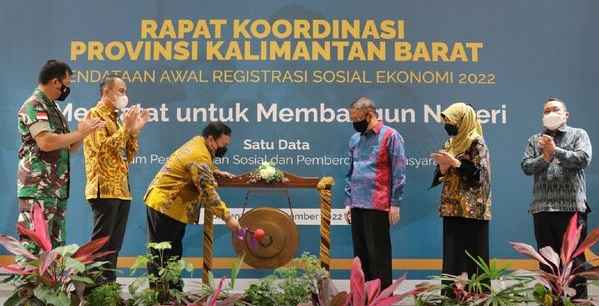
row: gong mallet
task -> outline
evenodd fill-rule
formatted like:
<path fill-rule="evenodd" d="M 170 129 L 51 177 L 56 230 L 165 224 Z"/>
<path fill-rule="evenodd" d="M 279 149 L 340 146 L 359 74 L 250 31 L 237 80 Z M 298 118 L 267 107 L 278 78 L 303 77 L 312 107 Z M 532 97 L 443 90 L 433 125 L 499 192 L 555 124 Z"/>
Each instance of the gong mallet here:
<path fill-rule="evenodd" d="M 248 233 L 252 234 L 250 242 L 250 244 L 254 244 L 252 243 L 257 242 L 263 247 L 267 247 L 271 245 L 272 243 L 272 239 L 271 235 L 267 235 L 265 231 L 261 228 L 257 228 L 257 229 L 253 231 L 246 227 L 246 228 L 241 229 L 238 238 L 243 241 Z"/>

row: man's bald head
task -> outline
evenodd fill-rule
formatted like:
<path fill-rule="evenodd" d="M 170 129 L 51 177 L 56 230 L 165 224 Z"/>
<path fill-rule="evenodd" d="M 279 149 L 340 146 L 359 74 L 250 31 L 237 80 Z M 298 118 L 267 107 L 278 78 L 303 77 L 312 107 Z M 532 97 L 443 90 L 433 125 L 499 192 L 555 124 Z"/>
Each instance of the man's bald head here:
<path fill-rule="evenodd" d="M 361 97 L 351 103 L 350 108 L 353 110 L 358 110 L 366 112 L 375 112 L 376 110 L 376 106 L 374 102 L 369 98 L 365 97 Z"/>

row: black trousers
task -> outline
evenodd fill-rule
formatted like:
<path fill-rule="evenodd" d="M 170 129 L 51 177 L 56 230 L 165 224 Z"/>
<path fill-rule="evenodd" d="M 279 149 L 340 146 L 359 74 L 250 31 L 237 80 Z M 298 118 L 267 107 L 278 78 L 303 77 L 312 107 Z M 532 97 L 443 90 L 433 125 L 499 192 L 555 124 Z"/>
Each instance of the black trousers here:
<path fill-rule="evenodd" d="M 104 280 L 111 282 L 116 281 L 116 272 L 118 255 L 121 249 L 124 238 L 130 206 L 130 200 L 112 199 L 93 199 L 89 201 L 92 209 L 94 221 L 94 228 L 91 236 L 91 240 L 101 238 L 106 236 L 110 237 L 107 243 L 102 247 L 100 251 L 114 251 L 116 252 L 99 260 L 103 261 L 108 261 L 108 270 L 103 271 Z"/>
<path fill-rule="evenodd" d="M 474 261 L 467 256 L 466 251 L 477 260 L 479 256 L 489 265 L 489 222 L 487 221 L 457 217 L 443 217 L 443 262 L 442 273 L 452 275 L 459 275 L 465 272 L 470 276 L 476 273 L 482 272 Z M 445 290 L 443 295 L 450 295 L 453 293 Z"/>
<path fill-rule="evenodd" d="M 183 251 L 182 241 L 185 234 L 186 224 L 173 219 L 147 206 L 147 223 L 149 241 L 153 243 L 170 242 L 171 248 L 163 251 L 164 261 L 161 266 L 160 262 L 150 262 L 147 266 L 149 273 L 157 277 L 160 267 L 165 266 L 167 259 L 172 258 L 181 259 Z M 177 283 L 170 284 L 171 288 L 175 288 L 181 290 L 183 289 L 183 284 L 181 280 Z M 159 252 L 155 250 L 151 249 L 152 255 L 159 256 Z M 156 284 L 151 284 L 149 285 L 153 286 Z"/>
<path fill-rule="evenodd" d="M 571 218 L 575 212 L 541 212 L 533 215 L 535 236 L 537 243 L 537 248 L 540 249 L 547 246 L 551 246 L 556 253 L 559 254 L 562 246 L 563 236 Z M 575 278 L 569 287 L 576 289 L 576 294 L 574 298 L 588 298 L 588 293 L 587 288 L 586 279 L 582 278 Z M 587 213 L 579 213 L 578 221 L 578 225 L 583 225 L 580 241 L 584 240 L 587 234 Z M 574 267 L 582 266 L 584 269 L 586 261 L 584 253 L 574 259 Z M 545 271 L 550 272 L 550 268 L 540 265 L 540 268 Z"/>
<path fill-rule="evenodd" d="M 381 283 L 381 289 L 387 288 L 392 282 L 392 248 L 390 234 L 389 214 L 386 212 L 370 209 L 351 208 L 351 222 L 353 246 L 354 256 L 358 256 L 361 261 L 366 280 L 380 279 Z"/>

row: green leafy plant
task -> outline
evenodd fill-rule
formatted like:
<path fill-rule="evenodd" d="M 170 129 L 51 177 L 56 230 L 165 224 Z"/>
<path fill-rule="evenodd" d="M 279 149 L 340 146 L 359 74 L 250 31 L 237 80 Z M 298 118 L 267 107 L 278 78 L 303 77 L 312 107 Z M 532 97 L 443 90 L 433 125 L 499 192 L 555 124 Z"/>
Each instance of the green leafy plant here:
<path fill-rule="evenodd" d="M 470 276 L 465 273 L 456 276 L 444 274 L 434 278 L 444 283 L 442 285 L 420 284 L 416 288 L 421 288 L 421 292 L 416 296 L 417 305 L 518 305 L 532 302 L 531 293 L 531 284 L 534 279 L 532 276 L 511 271 L 504 267 L 497 267 L 495 260 L 487 264 L 485 260 L 479 257 L 475 258 L 466 251 L 466 255 L 477 264 L 481 272 Z M 500 285 L 494 288 L 490 285 L 494 280 Z M 451 296 L 443 295 L 442 292 L 452 292 Z"/>
<path fill-rule="evenodd" d="M 278 279 L 277 281 L 281 295 L 275 295 L 278 305 L 296 305 L 311 301 L 313 293 L 318 292 L 318 281 L 329 275 L 320 265 L 320 261 L 314 256 L 306 253 L 296 260 L 294 266 L 280 268 L 274 271 L 274 276 Z"/>
<path fill-rule="evenodd" d="M 320 267 L 320 261 L 315 256 L 304 253 L 300 258 L 296 259 L 293 266 L 284 267 L 276 269 L 273 274 L 264 278 L 257 283 L 251 285 L 245 292 L 243 300 L 252 305 L 262 305 L 266 306 L 273 305 L 278 306 L 291 305 L 295 306 L 304 303 L 309 303 L 313 301 L 313 297 L 319 290 L 319 281 L 328 277 L 328 272 Z"/>
<path fill-rule="evenodd" d="M 109 238 L 105 237 L 91 241 L 80 247 L 75 244 L 53 248 L 48 233 L 48 227 L 40 205 L 34 205 L 33 210 L 33 226 L 31 230 L 21 223 L 17 223 L 17 229 L 21 236 L 25 236 L 31 240 L 40 251 L 35 254 L 27 249 L 24 243 L 5 235 L 0 235 L 0 243 L 10 252 L 20 258 L 16 263 L 0 268 L 0 272 L 13 275 L 5 280 L 15 285 L 16 289 L 4 304 L 9 306 L 26 304 L 37 305 L 50 304 L 56 306 L 69 306 L 76 299 L 83 300 L 85 289 L 95 285 L 94 281 L 101 274 L 104 263 L 94 261 L 114 252 L 98 252 L 107 242 Z"/>
<path fill-rule="evenodd" d="M 244 300 L 251 305 L 257 305 L 272 306 L 276 305 L 276 301 L 274 297 L 276 291 L 273 280 L 272 278 L 261 279 L 258 283 L 251 284 L 248 288 L 244 293 Z"/>
<path fill-rule="evenodd" d="M 151 263 L 157 265 L 158 269 L 158 276 L 147 273 L 135 279 L 129 286 L 129 292 L 132 297 L 132 305 L 147 306 L 151 306 L 162 303 L 168 303 L 177 305 L 190 303 L 190 301 L 182 291 L 174 284 L 182 284 L 181 274 L 185 271 L 192 272 L 194 267 L 183 259 L 173 258 L 167 258 L 164 251 L 171 248 L 170 242 L 163 242 L 159 243 L 148 243 L 148 252 L 144 255 L 137 257 L 135 262 L 131 268 L 132 275 L 140 268 L 145 268 Z M 157 251 L 158 255 L 152 254 L 151 250 Z M 147 287 L 144 289 L 140 288 Z"/>
<path fill-rule="evenodd" d="M 123 305 L 124 303 L 120 295 L 121 288 L 119 284 L 115 283 L 107 283 L 92 289 L 88 295 L 86 295 L 85 299 L 88 305 L 93 306 L 97 305 L 110 306 L 116 306 Z"/>

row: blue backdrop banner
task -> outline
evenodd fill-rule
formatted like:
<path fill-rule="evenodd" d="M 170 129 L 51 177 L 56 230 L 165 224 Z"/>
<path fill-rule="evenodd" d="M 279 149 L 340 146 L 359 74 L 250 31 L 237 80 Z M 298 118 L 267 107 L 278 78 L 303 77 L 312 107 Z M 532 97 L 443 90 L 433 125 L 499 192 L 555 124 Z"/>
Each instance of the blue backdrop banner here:
<path fill-rule="evenodd" d="M 491 224 L 491 256 L 499 258 L 519 258 L 507 241 L 534 242 L 532 219 L 528 211 L 532 190 L 532 178 L 521 173 L 520 162 L 528 137 L 541 130 L 542 105 L 547 96 L 564 98 L 571 114 L 568 124 L 586 129 L 593 143 L 599 143 L 597 88 L 599 42 L 597 38 L 599 2 L 593 0 L 571 1 L 406 1 L 227 1 L 6 1 L 0 4 L 0 36 L 4 39 L 0 53 L 0 135 L 3 141 L 0 150 L 0 233 L 14 234 L 16 218 L 17 110 L 35 88 L 39 69 L 47 59 L 65 60 L 74 70 L 71 96 L 59 104 L 72 128 L 99 99 L 99 81 L 108 74 L 119 74 L 128 83 L 130 104 L 139 104 L 151 111 L 151 120 L 141 134 L 141 149 L 129 173 L 134 197 L 121 256 L 135 256 L 144 252 L 146 239 L 145 207 L 142 200 L 145 190 L 170 153 L 199 132 L 208 121 L 223 120 L 233 129 L 233 139 L 226 157 L 217 161 L 222 169 L 236 174 L 253 170 L 263 161 L 275 161 L 281 169 L 305 176 L 331 176 L 335 178 L 331 257 L 352 258 L 351 228 L 342 221 L 343 181 L 348 168 L 347 145 L 353 131 L 346 107 L 358 96 L 368 96 L 376 102 L 382 119 L 404 136 L 409 162 L 400 224 L 392 227 L 393 255 L 395 259 L 437 259 L 441 257 L 441 222 L 438 214 L 439 188 L 429 190 L 435 166 L 429 156 L 447 137 L 440 122 L 440 111 L 453 102 L 462 101 L 474 105 L 482 122 L 492 161 L 493 217 Z M 84 162 L 80 151 L 71 158 L 72 180 L 67 215 L 67 237 L 70 244 L 88 241 L 92 224 L 91 208 L 84 198 Z M 300 250 L 319 254 L 319 198 L 314 190 L 290 192 L 301 237 Z M 234 257 L 230 233 L 221 225 L 215 227 L 215 257 Z M 185 240 L 185 256 L 201 256 L 201 225 L 189 227 Z M 287 207 L 287 199 L 274 194 L 250 198 L 249 206 Z M 221 197 L 239 214 L 246 193 L 242 190 L 221 190 Z M 595 209 L 594 197 L 599 191 L 597 166 L 587 168 L 589 205 Z M 594 212 L 589 218 L 592 226 L 598 225 Z M 401 270 L 419 269 L 409 265 Z"/>

